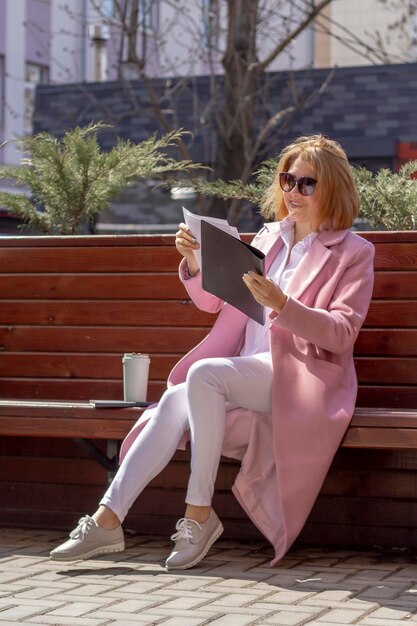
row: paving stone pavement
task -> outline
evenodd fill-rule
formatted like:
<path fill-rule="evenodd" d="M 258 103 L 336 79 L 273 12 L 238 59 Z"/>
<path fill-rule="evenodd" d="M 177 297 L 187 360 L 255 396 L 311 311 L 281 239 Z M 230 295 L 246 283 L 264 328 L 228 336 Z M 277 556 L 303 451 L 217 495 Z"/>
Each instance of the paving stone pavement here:
<path fill-rule="evenodd" d="M 274 568 L 268 566 L 273 552 L 268 544 L 218 541 L 204 561 L 196 568 L 183 572 L 167 572 L 162 565 L 172 543 L 158 537 L 130 536 L 124 553 L 83 561 L 64 563 L 51 561 L 48 556 L 50 549 L 65 539 L 62 534 L 55 531 L 33 531 L 13 529 L 0 529 L 0 626 L 19 624 L 42 626 L 147 626 L 163 624 L 167 626 L 304 626 L 331 626 L 351 624 L 362 626 L 417 626 L 417 561 L 414 555 L 398 550 L 387 553 L 308 548 L 295 548 Z"/>

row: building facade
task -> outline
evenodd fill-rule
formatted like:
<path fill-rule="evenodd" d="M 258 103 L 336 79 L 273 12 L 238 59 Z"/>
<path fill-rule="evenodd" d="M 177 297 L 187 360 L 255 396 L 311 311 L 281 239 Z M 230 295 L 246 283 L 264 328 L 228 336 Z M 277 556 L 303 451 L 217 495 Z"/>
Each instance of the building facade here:
<path fill-rule="evenodd" d="M 414 0 L 348 0 L 334 0 L 325 9 L 315 24 L 315 67 L 342 67 L 375 64 L 400 63 L 416 60 L 415 48 L 413 43 L 416 33 L 416 17 Z"/>
<path fill-rule="evenodd" d="M 37 85 L 112 81 L 124 76 L 135 78 L 135 69 L 127 62 L 129 42 L 120 28 L 114 0 L 14 0 L 0 0 L 0 143 L 31 132 L 34 94 Z M 380 0 L 334 0 L 313 25 L 303 31 L 269 67 L 270 71 L 380 63 L 409 61 L 413 51 L 410 41 L 412 24 L 406 32 L 403 28 L 389 29 L 402 16 L 397 8 L 395 14 Z M 138 0 L 136 55 L 144 62 L 149 77 L 196 76 L 221 73 L 221 50 L 224 46 L 225 3 L 218 0 L 190 0 L 179 2 L 177 8 L 163 0 Z M 261 58 L 267 53 L 272 44 L 291 30 L 303 18 L 295 3 L 268 1 L 263 3 L 264 18 L 259 27 L 258 50 Z M 0 149 L 0 163 L 17 164 L 21 158 L 11 141 Z M 376 54 L 378 39 L 386 54 Z M 133 0 L 126 0 L 127 11 L 134 5 Z M 404 0 L 404 16 L 408 10 L 408 1 Z"/>
<path fill-rule="evenodd" d="M 95 80 L 95 61 L 94 48 L 91 43 L 91 27 L 98 18 L 88 0 L 70 0 L 66 5 L 56 0 L 0 0 L 0 143 L 32 132 L 32 120 L 35 88 L 38 84 L 80 82 Z M 0 163 L 13 165 L 19 163 L 20 157 L 11 141 L 0 150 Z"/>

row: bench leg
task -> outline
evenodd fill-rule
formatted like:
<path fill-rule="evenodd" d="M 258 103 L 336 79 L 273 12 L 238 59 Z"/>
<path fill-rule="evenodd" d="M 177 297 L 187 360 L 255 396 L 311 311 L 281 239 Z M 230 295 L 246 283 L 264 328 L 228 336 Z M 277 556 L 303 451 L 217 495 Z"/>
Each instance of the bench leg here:
<path fill-rule="evenodd" d="M 117 461 L 119 453 L 119 440 L 107 440 L 106 444 L 107 450 L 107 458 L 112 460 L 112 467 L 107 470 L 107 480 L 109 486 L 117 471 L 118 467 L 118 463 Z"/>
<path fill-rule="evenodd" d="M 90 440 L 81 438 L 74 438 L 74 440 L 80 448 L 84 450 L 89 456 L 91 458 L 107 471 L 107 481 L 109 485 L 111 483 L 117 470 L 118 466 L 117 462 L 119 450 L 119 444 L 118 440 L 106 440 L 106 454 L 101 450 Z"/>

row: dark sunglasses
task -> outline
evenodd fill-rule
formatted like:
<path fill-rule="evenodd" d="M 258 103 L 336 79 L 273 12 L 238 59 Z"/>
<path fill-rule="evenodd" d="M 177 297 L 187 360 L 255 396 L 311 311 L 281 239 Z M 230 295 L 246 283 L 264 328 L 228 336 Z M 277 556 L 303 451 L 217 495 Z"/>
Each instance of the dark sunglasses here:
<path fill-rule="evenodd" d="M 290 192 L 296 185 L 299 193 L 305 196 L 309 196 L 312 195 L 315 189 L 317 182 L 314 178 L 303 176 L 297 179 L 296 177 L 291 174 L 287 172 L 279 172 L 279 180 L 281 189 L 286 192 Z"/>

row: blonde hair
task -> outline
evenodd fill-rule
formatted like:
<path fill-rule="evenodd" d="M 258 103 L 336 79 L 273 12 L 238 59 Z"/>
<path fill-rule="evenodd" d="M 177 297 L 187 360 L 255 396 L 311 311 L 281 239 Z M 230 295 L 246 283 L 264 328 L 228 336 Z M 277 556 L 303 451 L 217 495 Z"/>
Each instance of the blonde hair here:
<path fill-rule="evenodd" d="M 359 210 L 360 201 L 358 192 L 355 185 L 346 154 L 338 142 L 327 138 L 320 134 L 300 137 L 284 148 L 279 156 L 279 161 L 276 174 L 272 183 L 267 190 L 261 203 L 261 214 L 265 219 L 281 220 L 285 218 L 288 213 L 284 199 L 284 193 L 280 187 L 279 180 L 279 172 L 286 172 L 299 157 L 314 168 L 317 184 L 314 192 L 319 204 L 319 217 L 316 224 L 312 225 L 315 230 L 331 227 L 335 230 L 350 228 Z"/>

